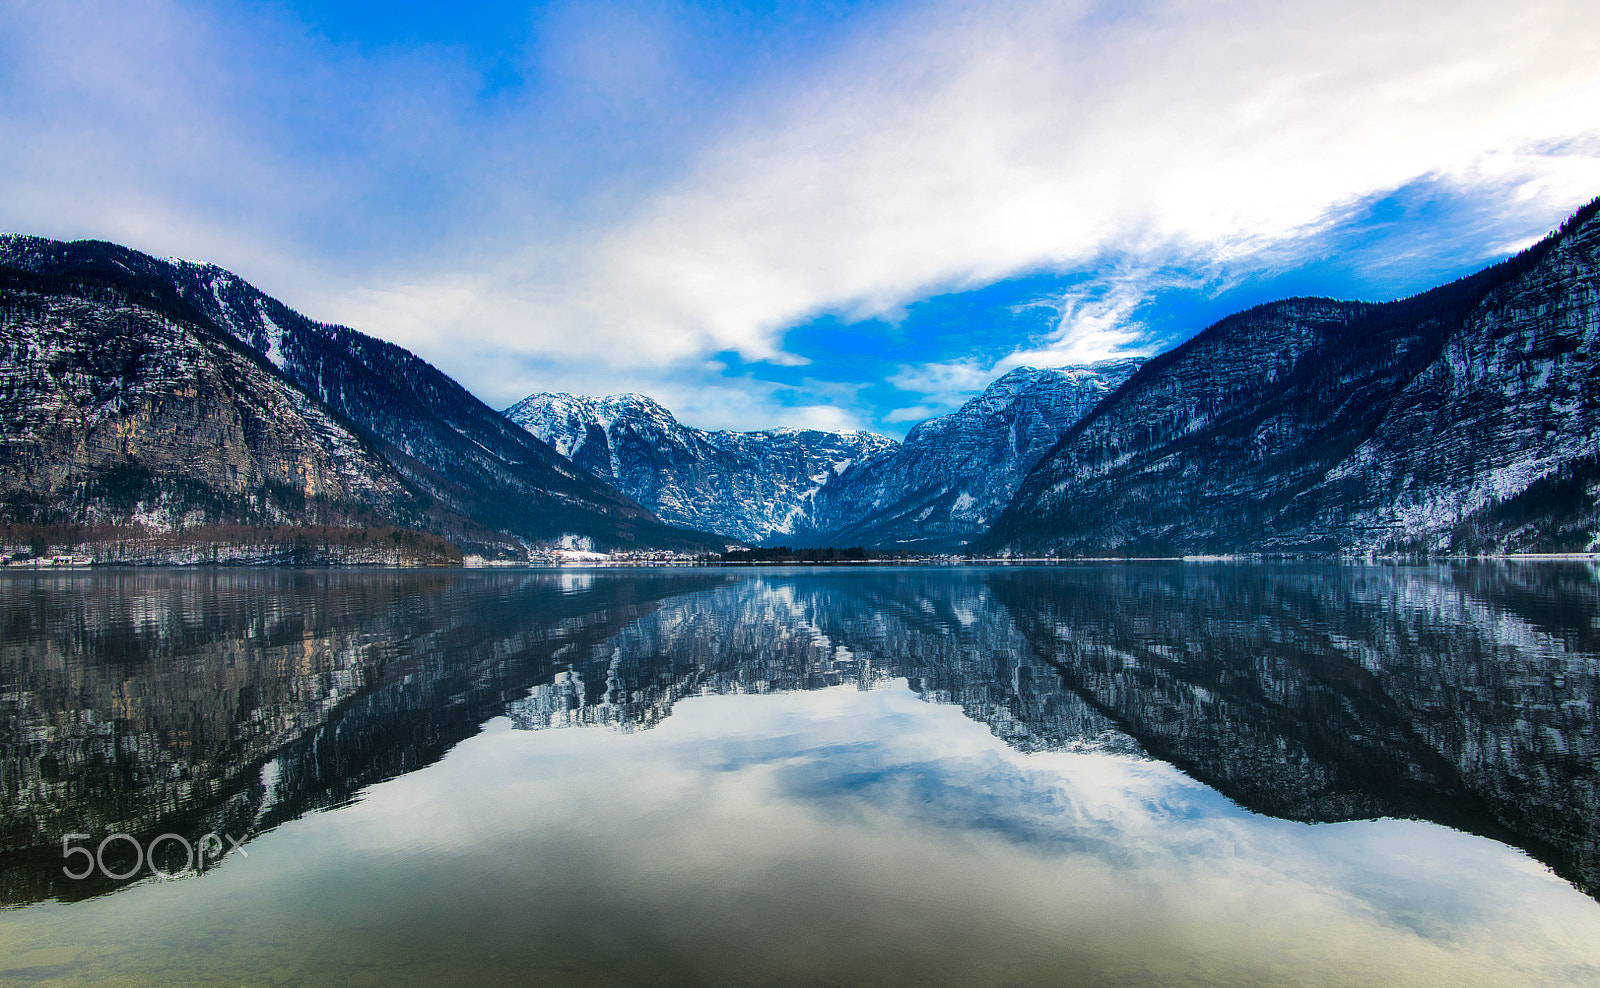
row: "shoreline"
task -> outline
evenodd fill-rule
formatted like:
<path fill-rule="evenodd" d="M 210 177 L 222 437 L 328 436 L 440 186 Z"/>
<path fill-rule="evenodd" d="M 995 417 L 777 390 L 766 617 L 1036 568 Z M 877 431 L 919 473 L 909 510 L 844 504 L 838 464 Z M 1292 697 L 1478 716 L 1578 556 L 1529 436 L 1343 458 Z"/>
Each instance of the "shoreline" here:
<path fill-rule="evenodd" d="M 471 564 L 398 561 L 299 562 L 295 561 L 133 560 L 122 559 L 58 562 L 35 559 L 9 561 L 0 566 L 0 572 L 15 574 L 59 574 L 156 569 L 382 571 L 416 570 L 439 571 L 601 569 L 671 569 L 918 568 L 1058 566 L 1155 563 L 1267 565 L 1271 564 L 1420 565 L 1451 563 L 1568 562 L 1600 564 L 1600 552 L 1590 553 L 1520 553 L 1496 555 L 1377 555 L 1311 554 L 1202 556 L 1006 557 L 914 557 L 897 559 L 818 561 L 791 560 L 735 561 L 680 559 L 497 560 Z"/>

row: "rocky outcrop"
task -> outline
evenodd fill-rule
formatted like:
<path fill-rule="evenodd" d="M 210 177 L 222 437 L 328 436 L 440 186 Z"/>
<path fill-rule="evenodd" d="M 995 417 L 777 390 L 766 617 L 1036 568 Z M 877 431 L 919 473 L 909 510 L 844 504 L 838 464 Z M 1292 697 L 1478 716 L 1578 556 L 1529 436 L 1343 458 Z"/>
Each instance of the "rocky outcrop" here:
<path fill-rule="evenodd" d="M 58 278 L 0 269 L 0 404 L 6 427 L 0 435 L 0 509 L 12 524 L 141 524 L 159 530 L 220 521 L 259 523 L 346 523 L 379 517 L 417 521 L 422 514 L 414 494 L 370 442 L 244 347 L 171 299 L 141 293 L 119 282 L 94 277 Z"/>

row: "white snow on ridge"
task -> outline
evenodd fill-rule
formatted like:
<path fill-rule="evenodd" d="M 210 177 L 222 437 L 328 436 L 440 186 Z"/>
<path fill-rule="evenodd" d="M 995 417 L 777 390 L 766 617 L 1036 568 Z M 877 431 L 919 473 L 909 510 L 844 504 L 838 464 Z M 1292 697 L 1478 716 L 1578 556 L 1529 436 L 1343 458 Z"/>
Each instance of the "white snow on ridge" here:
<path fill-rule="evenodd" d="M 266 344 L 263 355 L 270 363 L 282 370 L 286 364 L 282 348 L 282 342 L 284 335 L 284 330 L 272 320 L 258 301 L 256 308 L 265 332 Z"/>

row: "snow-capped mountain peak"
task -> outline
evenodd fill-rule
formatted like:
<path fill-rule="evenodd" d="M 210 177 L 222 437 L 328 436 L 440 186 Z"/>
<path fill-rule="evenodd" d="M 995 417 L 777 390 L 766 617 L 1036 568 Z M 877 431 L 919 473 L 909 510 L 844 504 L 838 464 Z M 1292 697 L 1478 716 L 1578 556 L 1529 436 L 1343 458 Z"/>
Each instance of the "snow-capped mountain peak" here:
<path fill-rule="evenodd" d="M 885 548 L 955 548 L 982 532 L 988 520 L 999 514 L 1029 468 L 1073 424 L 1137 368 L 1137 360 L 1067 368 L 1017 368 L 1003 376 L 957 411 L 917 425 L 902 445 L 870 432 L 833 432 L 787 427 L 748 432 L 706 431 L 685 427 L 653 399 L 635 394 L 597 397 L 539 393 L 515 404 L 504 413 L 597 477 L 607 480 L 666 520 L 759 543 L 870 545 Z"/>
<path fill-rule="evenodd" d="M 895 446 L 892 440 L 869 432 L 836 433 L 784 427 L 753 432 L 707 431 L 685 426 L 655 400 L 637 393 L 597 397 L 538 392 L 505 410 L 506 415 L 593 475 L 611 483 L 665 520 L 751 542 L 794 541 L 812 530 L 813 503 L 818 490 L 847 465 Z"/>

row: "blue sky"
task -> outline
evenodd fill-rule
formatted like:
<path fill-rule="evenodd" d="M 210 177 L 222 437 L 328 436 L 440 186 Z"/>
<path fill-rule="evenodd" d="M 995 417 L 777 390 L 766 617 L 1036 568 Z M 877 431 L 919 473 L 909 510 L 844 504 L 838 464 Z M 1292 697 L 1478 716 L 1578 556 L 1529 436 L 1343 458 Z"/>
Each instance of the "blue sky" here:
<path fill-rule="evenodd" d="M 864 427 L 899 436 L 918 418 L 950 409 L 1008 368 L 1160 351 L 1236 309 L 1293 293 L 1391 299 L 1468 272 L 1531 242 L 1600 191 L 1600 8 L 1589 2 L 1015 2 L 756 3 L 628 2 L 458 4 L 0 1 L 0 229 L 66 238 L 94 237 L 226 266 L 310 316 L 342 323 L 415 349 L 499 408 L 534 390 L 648 393 L 703 428 Z"/>

